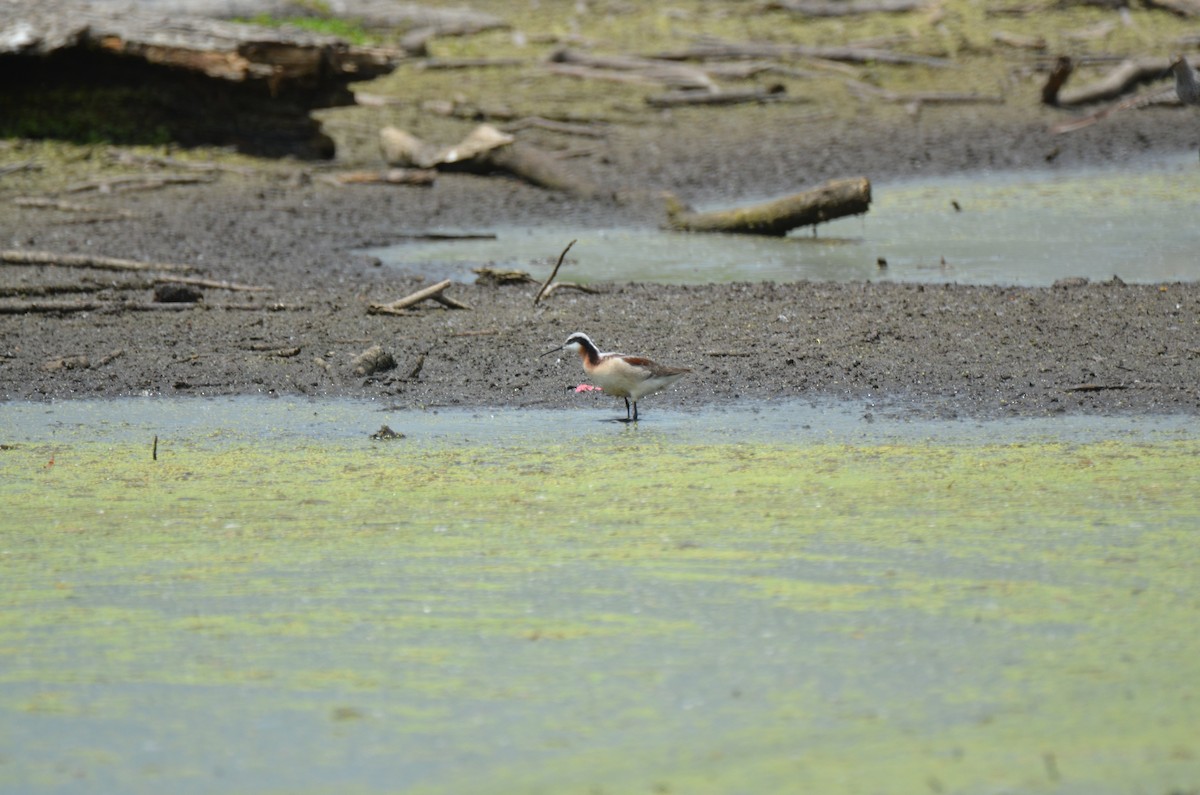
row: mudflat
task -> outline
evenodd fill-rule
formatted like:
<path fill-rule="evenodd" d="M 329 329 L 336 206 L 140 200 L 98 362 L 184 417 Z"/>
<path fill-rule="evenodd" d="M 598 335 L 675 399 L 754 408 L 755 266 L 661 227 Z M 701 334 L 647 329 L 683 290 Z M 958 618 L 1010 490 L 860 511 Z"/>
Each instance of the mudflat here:
<path fill-rule="evenodd" d="M 598 197 L 581 199 L 500 176 L 440 173 L 432 186 L 337 185 L 325 178 L 341 169 L 382 169 L 370 130 L 397 122 L 430 137 L 466 133 L 476 121 L 444 118 L 427 122 L 422 104 L 329 111 L 325 122 L 343 154 L 335 164 L 256 160 L 216 151 L 65 145 L 20 141 L 0 142 L 0 165 L 37 163 L 0 177 L 0 247 L 192 265 L 190 276 L 268 289 L 244 292 L 203 286 L 198 304 L 182 310 L 139 311 L 131 305 L 152 303 L 153 285 L 141 274 L 46 266 L 0 265 L 4 302 L 89 301 L 91 311 L 31 311 L 0 314 L 0 398 L 37 400 L 120 396 L 256 394 L 373 397 L 402 406 L 557 405 L 580 399 L 564 389 L 584 380 L 578 362 L 536 357 L 575 331 L 586 331 L 603 347 L 694 369 L 685 381 L 642 404 L 693 407 L 734 401 L 821 398 L 868 399 L 891 409 L 940 416 L 1042 415 L 1057 412 L 1197 412 L 1200 408 L 1200 287 L 1191 282 L 1155 285 L 1069 281 L 1043 288 L 866 283 L 603 284 L 594 295 L 561 290 L 535 307 L 536 284 L 497 286 L 454 284 L 448 293 L 472 308 L 455 311 L 427 301 L 399 316 L 369 314 L 368 305 L 393 301 L 429 283 L 381 265 L 361 250 L 438 229 L 484 230 L 507 225 L 652 228 L 664 223 L 663 191 L 706 203 L 798 191 L 834 177 L 865 176 L 876 183 L 897 177 L 1126 162 L 1146 154 L 1195 151 L 1200 138 L 1193 108 L 1155 108 L 1126 112 L 1066 136 L 1047 131 L 1065 112 L 1038 105 L 1036 79 L 1007 85 L 1005 102 L 920 106 L 850 99 L 768 103 L 731 108 L 633 109 L 602 101 L 606 88 L 585 82 L 563 82 L 563 91 L 608 115 L 601 135 L 579 140 L 532 128 L 521 139 L 559 152 L 567 166 L 603 189 Z M 127 175 L 202 174 L 203 181 L 150 190 L 67 193 L 71 185 Z M 396 366 L 374 373 L 356 372 L 355 357 L 376 344 L 393 357 Z M 13 202 L 31 196 L 85 203 L 84 213 Z M 360 88 L 403 94 L 406 75 L 401 73 Z M 959 80 L 974 81 L 981 72 L 968 51 Z M 553 250 L 529 270 L 543 278 L 560 251 Z M 902 88 L 904 79 L 884 69 L 881 81 Z M 469 68 L 458 79 L 465 94 L 473 85 Z M 182 169 L 184 162 L 215 164 L 214 170 Z"/>

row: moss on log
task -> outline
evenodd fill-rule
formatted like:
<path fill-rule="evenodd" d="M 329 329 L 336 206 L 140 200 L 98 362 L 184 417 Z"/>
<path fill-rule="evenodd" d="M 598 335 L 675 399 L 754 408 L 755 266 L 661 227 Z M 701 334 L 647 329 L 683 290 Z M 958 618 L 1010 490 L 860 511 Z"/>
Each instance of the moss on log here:
<path fill-rule="evenodd" d="M 668 224 L 672 229 L 683 231 L 782 236 L 794 228 L 813 225 L 845 216 L 866 213 L 871 201 L 870 182 L 865 176 L 830 181 L 814 189 L 767 202 L 740 208 L 708 212 L 694 212 L 670 194 L 667 199 Z"/>

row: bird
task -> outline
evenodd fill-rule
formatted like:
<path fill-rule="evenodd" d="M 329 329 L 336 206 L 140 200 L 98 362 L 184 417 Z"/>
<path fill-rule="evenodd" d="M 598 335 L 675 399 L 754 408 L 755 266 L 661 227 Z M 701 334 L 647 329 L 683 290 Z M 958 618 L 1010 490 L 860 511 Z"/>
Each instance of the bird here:
<path fill-rule="evenodd" d="M 638 422 L 638 402 L 641 398 L 658 392 L 670 386 L 688 373 L 692 372 L 690 368 L 672 367 L 661 365 L 647 358 L 612 352 L 601 352 L 591 338 L 583 332 L 574 332 L 567 339 L 564 344 L 540 355 L 544 356 L 563 350 L 569 350 L 579 353 L 585 371 L 606 394 L 624 398 L 627 412 L 624 422 Z"/>
<path fill-rule="evenodd" d="M 1176 94 L 1181 102 L 1186 105 L 1200 105 L 1200 83 L 1197 79 L 1197 75 L 1183 55 L 1179 55 L 1171 62 L 1170 69 L 1174 74 Z"/>

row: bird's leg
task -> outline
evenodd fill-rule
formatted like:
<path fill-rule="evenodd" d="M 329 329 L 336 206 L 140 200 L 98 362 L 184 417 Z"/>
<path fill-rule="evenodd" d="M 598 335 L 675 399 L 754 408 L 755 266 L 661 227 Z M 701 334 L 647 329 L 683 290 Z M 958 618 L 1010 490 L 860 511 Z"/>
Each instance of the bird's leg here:
<path fill-rule="evenodd" d="M 630 421 L 630 402 L 627 396 L 624 398 L 627 411 L 626 422 Z M 633 405 L 636 406 L 636 403 Z"/>
<path fill-rule="evenodd" d="M 633 403 L 633 414 L 632 421 L 637 422 L 638 420 L 637 403 L 635 400 Z"/>

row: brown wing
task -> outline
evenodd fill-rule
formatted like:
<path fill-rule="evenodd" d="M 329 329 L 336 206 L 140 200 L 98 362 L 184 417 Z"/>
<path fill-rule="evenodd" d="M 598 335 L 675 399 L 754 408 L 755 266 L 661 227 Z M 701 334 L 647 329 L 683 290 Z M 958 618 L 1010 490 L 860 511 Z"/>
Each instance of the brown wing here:
<path fill-rule="evenodd" d="M 667 367 L 659 364 L 647 358 L 632 356 L 623 356 L 624 361 L 633 366 L 646 369 L 653 376 L 660 377 L 691 372 L 690 368 Z"/>

